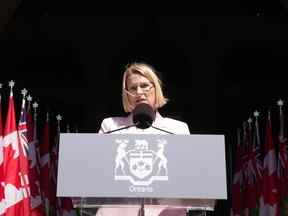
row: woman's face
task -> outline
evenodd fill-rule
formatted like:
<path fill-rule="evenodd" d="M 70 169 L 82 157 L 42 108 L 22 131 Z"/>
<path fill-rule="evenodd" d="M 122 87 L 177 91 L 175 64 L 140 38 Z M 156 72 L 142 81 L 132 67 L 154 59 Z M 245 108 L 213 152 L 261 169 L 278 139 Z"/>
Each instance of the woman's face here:
<path fill-rule="evenodd" d="M 155 89 L 154 84 L 150 82 L 147 78 L 139 74 L 131 74 L 131 75 L 127 77 L 126 84 L 126 88 L 129 102 L 132 109 L 132 110 L 140 103 L 146 103 L 150 105 L 154 110 L 156 109 L 155 104 L 156 97 L 155 94 Z"/>

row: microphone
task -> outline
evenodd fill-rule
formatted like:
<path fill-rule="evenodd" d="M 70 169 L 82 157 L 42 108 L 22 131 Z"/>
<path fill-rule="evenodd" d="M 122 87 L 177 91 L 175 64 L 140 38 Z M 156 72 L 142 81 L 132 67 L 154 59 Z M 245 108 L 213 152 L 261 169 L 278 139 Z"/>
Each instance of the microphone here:
<path fill-rule="evenodd" d="M 154 126 L 152 124 L 155 119 L 156 115 L 156 114 L 152 107 L 149 105 L 145 103 L 141 103 L 135 107 L 132 113 L 133 115 L 133 122 L 137 128 L 144 129 L 151 127 L 157 130 L 170 134 L 175 134 L 171 132 Z"/>
<path fill-rule="evenodd" d="M 152 107 L 148 104 L 144 103 L 141 103 L 137 105 L 132 112 L 132 114 L 133 124 L 119 128 L 117 128 L 117 129 L 105 132 L 105 134 L 107 134 L 122 130 L 127 129 L 134 126 L 141 129 L 146 129 L 150 127 L 169 134 L 175 134 L 173 133 L 168 131 L 154 126 L 152 124 L 155 119 L 156 115 L 156 114 Z"/>
<path fill-rule="evenodd" d="M 152 124 L 155 118 L 155 112 L 151 106 L 145 103 L 141 103 L 137 105 L 132 112 L 133 118 L 133 122 L 136 126 L 137 128 L 144 129 L 149 128 Z"/>
<path fill-rule="evenodd" d="M 114 132 L 119 131 L 130 128 L 135 126 L 138 128 L 145 129 L 151 126 L 155 118 L 155 113 L 153 109 L 150 105 L 144 103 L 140 103 L 142 104 L 137 105 L 132 112 L 133 124 L 112 130 L 105 132 L 105 134 L 113 133 Z"/>

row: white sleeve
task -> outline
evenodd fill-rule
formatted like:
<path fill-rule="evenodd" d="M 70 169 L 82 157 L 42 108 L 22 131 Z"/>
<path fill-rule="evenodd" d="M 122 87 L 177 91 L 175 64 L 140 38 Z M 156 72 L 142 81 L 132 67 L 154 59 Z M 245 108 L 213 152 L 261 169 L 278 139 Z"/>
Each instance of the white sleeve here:
<path fill-rule="evenodd" d="M 190 134 L 189 127 L 187 123 L 183 122 L 183 134 Z"/>
<path fill-rule="evenodd" d="M 166 126 L 169 125 L 169 130 L 175 134 L 179 134 L 186 135 L 190 134 L 189 128 L 187 123 L 186 123 L 182 121 L 177 120 L 169 118 L 166 118 L 167 123 Z M 168 127 L 167 128 L 168 130 Z"/>
<path fill-rule="evenodd" d="M 101 126 L 98 132 L 99 134 L 103 134 L 108 131 L 110 131 L 111 123 L 111 118 L 106 118 L 102 121 Z"/>

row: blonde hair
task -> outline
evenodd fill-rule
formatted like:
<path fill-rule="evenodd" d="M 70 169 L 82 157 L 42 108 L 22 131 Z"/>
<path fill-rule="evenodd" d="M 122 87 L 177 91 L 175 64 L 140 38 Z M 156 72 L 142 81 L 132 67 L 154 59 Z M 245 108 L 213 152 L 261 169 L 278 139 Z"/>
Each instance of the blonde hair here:
<path fill-rule="evenodd" d="M 155 90 L 155 105 L 156 109 L 157 109 L 163 106 L 167 103 L 168 99 L 163 95 L 162 86 L 162 82 L 157 75 L 154 69 L 149 65 L 145 63 L 132 63 L 127 66 L 125 71 L 123 75 L 122 86 L 122 101 L 124 110 L 128 113 L 132 111 L 132 108 L 129 102 L 127 92 L 125 91 L 127 87 L 126 86 L 127 79 L 130 75 L 135 74 L 139 74 L 143 76 L 149 80 L 150 82 L 154 84 Z"/>

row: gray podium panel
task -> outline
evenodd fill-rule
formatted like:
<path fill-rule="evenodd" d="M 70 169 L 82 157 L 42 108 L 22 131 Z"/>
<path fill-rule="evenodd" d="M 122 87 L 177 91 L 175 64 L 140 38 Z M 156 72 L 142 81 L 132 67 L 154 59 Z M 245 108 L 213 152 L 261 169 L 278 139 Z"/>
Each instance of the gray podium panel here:
<path fill-rule="evenodd" d="M 141 202 L 146 199 L 148 204 L 159 203 L 163 204 L 176 201 L 194 200 L 201 204 L 205 202 L 210 203 L 216 199 L 227 199 L 226 173 L 225 150 L 224 135 L 177 135 L 111 134 L 91 134 L 69 133 L 60 135 L 57 196 L 72 197 L 82 197 L 89 198 L 100 205 L 104 202 L 117 203 L 121 204 L 125 197 L 127 204 L 139 204 L 142 197 Z"/>

